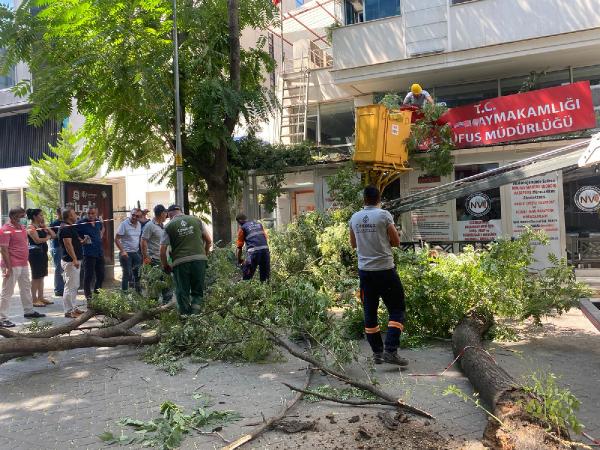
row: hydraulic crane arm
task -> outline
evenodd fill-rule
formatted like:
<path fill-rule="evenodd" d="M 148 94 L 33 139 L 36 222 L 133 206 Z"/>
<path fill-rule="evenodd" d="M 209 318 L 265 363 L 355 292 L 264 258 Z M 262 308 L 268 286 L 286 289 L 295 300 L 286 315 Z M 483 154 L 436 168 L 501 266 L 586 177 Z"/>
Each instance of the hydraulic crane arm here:
<path fill-rule="evenodd" d="M 388 202 L 383 206 L 393 213 L 402 213 L 429 206 L 501 186 L 532 177 L 546 174 L 557 170 L 561 170 L 573 167 L 585 167 L 600 164 L 600 132 L 590 139 L 525 159 L 469 177 L 430 189 L 402 198 Z"/>

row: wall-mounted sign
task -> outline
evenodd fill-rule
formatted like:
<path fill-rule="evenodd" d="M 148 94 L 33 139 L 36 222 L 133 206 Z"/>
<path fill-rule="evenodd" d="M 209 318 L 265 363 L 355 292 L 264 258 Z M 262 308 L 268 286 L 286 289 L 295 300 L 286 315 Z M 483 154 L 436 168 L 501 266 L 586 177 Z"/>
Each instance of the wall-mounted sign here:
<path fill-rule="evenodd" d="M 453 130 L 455 143 L 458 148 L 463 148 L 507 142 L 563 133 L 596 127 L 596 120 L 589 80 L 576 83 L 490 99 L 480 103 L 453 108 L 441 117 L 440 121 L 450 124 Z"/>
<path fill-rule="evenodd" d="M 435 205 L 419 208 L 409 213 L 412 234 L 408 237 L 412 240 L 421 240 L 429 242 L 444 241 L 452 241 L 452 222 L 450 202 L 445 202 Z M 409 172 L 410 193 L 415 194 L 437 186 L 441 184 L 441 178 L 439 177 L 424 175 L 420 175 L 415 171 Z"/>
<path fill-rule="evenodd" d="M 91 207 L 96 207 L 98 211 L 99 220 L 104 220 L 103 224 L 105 231 L 103 242 L 104 256 L 106 264 L 114 264 L 113 200 L 112 189 L 111 185 L 71 182 L 61 182 L 61 205 L 74 208 L 78 216 L 87 211 Z"/>
<path fill-rule="evenodd" d="M 559 217 L 560 213 L 558 190 L 558 174 L 549 174 L 543 176 L 535 177 L 512 183 L 511 188 L 512 222 L 513 236 L 519 236 L 527 226 L 537 230 L 543 230 L 547 235 L 549 239 L 548 245 L 536 245 L 534 256 L 536 260 L 535 268 L 543 268 L 549 266 L 548 254 L 552 253 L 556 256 L 561 257 Z"/>
<path fill-rule="evenodd" d="M 456 209 L 458 241 L 492 241 L 502 234 L 500 191 L 499 187 L 481 192 L 476 192 L 456 200 Z M 455 179 L 459 180 L 488 170 L 497 168 L 499 164 L 479 164 L 459 166 L 455 166 Z"/>
<path fill-rule="evenodd" d="M 484 192 L 477 192 L 469 196 L 465 202 L 465 208 L 468 214 L 476 218 L 482 217 L 486 215 L 490 212 L 491 208 L 491 201 L 489 196 Z"/>
<path fill-rule="evenodd" d="M 581 211 L 593 213 L 600 209 L 600 189 L 596 186 L 589 185 L 579 188 L 575 194 L 574 199 L 575 204 Z"/>

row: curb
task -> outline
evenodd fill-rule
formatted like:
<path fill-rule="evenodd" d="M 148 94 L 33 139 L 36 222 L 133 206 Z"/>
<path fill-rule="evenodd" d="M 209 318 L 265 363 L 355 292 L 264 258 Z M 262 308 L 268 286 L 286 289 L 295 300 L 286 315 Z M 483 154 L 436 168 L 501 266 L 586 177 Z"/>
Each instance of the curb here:
<path fill-rule="evenodd" d="M 600 332 L 600 310 L 587 298 L 583 298 L 585 299 L 580 299 L 580 308 L 583 313 L 590 321 L 595 327 Z"/>

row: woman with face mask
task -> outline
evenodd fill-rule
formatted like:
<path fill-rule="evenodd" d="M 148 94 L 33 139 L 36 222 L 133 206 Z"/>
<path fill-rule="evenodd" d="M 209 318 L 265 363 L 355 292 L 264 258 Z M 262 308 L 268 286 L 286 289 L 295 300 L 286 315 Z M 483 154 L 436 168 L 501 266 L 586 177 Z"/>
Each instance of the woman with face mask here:
<path fill-rule="evenodd" d="M 27 231 L 22 222 L 25 217 L 25 210 L 20 207 L 15 207 L 9 210 L 9 221 L 0 228 L 0 254 L 2 274 L 2 288 L 0 292 L 0 327 L 7 328 L 16 326 L 12 321 L 8 320 L 10 301 L 17 283 L 19 287 L 19 293 L 24 312 L 23 316 L 28 319 L 45 317 L 45 315 L 37 312 L 33 308 L 32 302 L 30 272 L 28 264 L 28 238 Z"/>
<path fill-rule="evenodd" d="M 46 305 L 55 303 L 44 298 L 44 280 L 48 273 L 48 246 L 47 242 L 55 237 L 55 232 L 46 227 L 44 215 L 41 209 L 27 209 L 27 218 L 31 221 L 27 229 L 29 248 L 29 262 L 32 277 L 31 290 L 34 307 L 45 307 Z"/>

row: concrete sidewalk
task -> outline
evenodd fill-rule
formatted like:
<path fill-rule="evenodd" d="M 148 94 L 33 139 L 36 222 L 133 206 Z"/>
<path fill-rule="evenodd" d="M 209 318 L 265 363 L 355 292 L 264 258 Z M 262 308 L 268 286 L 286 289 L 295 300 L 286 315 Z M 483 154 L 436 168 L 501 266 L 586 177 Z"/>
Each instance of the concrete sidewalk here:
<path fill-rule="evenodd" d="M 190 409 L 198 402 L 191 397 L 197 392 L 213 397 L 216 409 L 233 409 L 244 415 L 242 420 L 226 427 L 223 433 L 228 438 L 240 437 L 252 428 L 243 426 L 273 415 L 292 394 L 280 381 L 285 381 L 297 386 L 303 384 L 305 363 L 286 356 L 286 362 L 265 364 L 232 364 L 213 362 L 206 366 L 188 363 L 184 371 L 173 377 L 139 360 L 142 350 L 133 348 L 94 348 L 75 350 L 9 362 L 0 367 L 0 448 L 25 449 L 105 448 L 97 436 L 105 430 L 121 431 L 114 421 L 126 416 L 146 420 L 158 417 L 160 403 L 169 399 Z M 600 400 L 600 335 L 577 309 L 562 317 L 547 321 L 543 331 L 534 331 L 529 340 L 507 344 L 491 343 L 490 352 L 516 379 L 537 370 L 552 372 L 561 377 L 560 384 L 570 389 L 582 402 L 580 417 L 590 435 L 600 437 L 600 416 L 596 413 Z M 403 353 L 412 361 L 409 370 L 402 372 L 390 366 L 377 366 L 374 375 L 384 389 L 395 393 L 407 402 L 427 410 L 437 418 L 436 429 L 462 443 L 475 445 L 481 436 L 487 420 L 484 411 L 455 397 L 441 395 L 448 385 L 455 384 L 467 394 L 473 393 L 468 381 L 455 366 L 443 376 L 411 376 L 416 373 L 439 373 L 451 362 L 452 356 L 450 344 L 442 343 Z M 323 402 L 313 404 L 303 403 L 293 413 L 300 415 L 323 416 L 333 413 L 342 418 L 365 412 L 361 409 Z M 270 432 L 247 448 L 284 448 L 287 437 L 278 432 Z M 220 448 L 221 442 L 209 436 L 193 436 L 186 440 L 183 448 Z M 48 314 L 48 320 L 57 323 L 65 321 L 60 299 L 55 299 L 56 304 L 39 310 Z M 11 321 L 24 323 L 20 302 L 15 294 L 11 304 Z M 328 378 L 316 375 L 313 384 L 335 383 Z M 365 359 L 370 353 L 363 341 L 361 347 Z M 351 370 L 362 378 L 365 374 L 355 367 Z"/>

